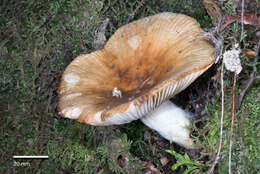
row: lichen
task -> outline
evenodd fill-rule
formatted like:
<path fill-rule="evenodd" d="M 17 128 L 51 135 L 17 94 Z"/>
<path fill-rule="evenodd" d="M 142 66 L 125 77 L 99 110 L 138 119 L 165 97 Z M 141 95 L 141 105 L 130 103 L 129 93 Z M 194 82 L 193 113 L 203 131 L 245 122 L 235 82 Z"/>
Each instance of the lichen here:
<path fill-rule="evenodd" d="M 223 57 L 223 61 L 226 69 L 232 72 L 236 72 L 236 74 L 239 74 L 242 70 L 241 62 L 239 56 L 239 55 L 241 51 L 238 44 L 236 44 L 235 47 L 230 50 L 224 52 Z"/>

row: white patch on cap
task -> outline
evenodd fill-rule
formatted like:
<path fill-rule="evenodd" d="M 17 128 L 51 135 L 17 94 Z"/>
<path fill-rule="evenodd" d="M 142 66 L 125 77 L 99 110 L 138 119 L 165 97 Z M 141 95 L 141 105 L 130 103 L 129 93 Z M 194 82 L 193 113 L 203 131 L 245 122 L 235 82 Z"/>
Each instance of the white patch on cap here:
<path fill-rule="evenodd" d="M 66 90 L 62 89 L 64 90 L 59 91 L 59 94 L 63 94 Z"/>
<path fill-rule="evenodd" d="M 141 38 L 137 35 L 133 37 L 128 40 L 128 44 L 135 50 L 137 49 L 141 42 Z"/>
<path fill-rule="evenodd" d="M 153 28 L 152 27 L 148 27 L 148 33 L 152 32 Z"/>
<path fill-rule="evenodd" d="M 114 96 L 118 98 L 122 98 L 122 93 L 119 89 L 115 87 L 112 92 L 112 96 Z"/>
<path fill-rule="evenodd" d="M 72 73 L 68 73 L 70 74 L 67 74 L 64 76 L 64 80 L 67 82 L 68 88 L 72 88 L 73 87 L 79 82 L 80 78 L 80 77 Z"/>
<path fill-rule="evenodd" d="M 170 13 L 163 13 L 161 16 L 165 19 L 169 20 L 173 18 L 173 16 L 176 16 Z"/>
<path fill-rule="evenodd" d="M 62 115 L 63 113 L 65 117 L 68 118 L 73 119 L 77 119 L 79 117 L 83 110 L 83 108 L 79 108 L 78 107 L 74 108 L 67 108 L 63 110 L 62 111 Z"/>
<path fill-rule="evenodd" d="M 100 111 L 96 113 L 94 117 L 96 122 L 95 123 L 89 122 L 89 124 L 94 125 L 103 125 L 103 122 L 101 117 L 102 111 Z"/>
<path fill-rule="evenodd" d="M 83 94 L 81 93 L 74 93 L 70 94 L 64 97 L 67 99 L 70 99 L 74 97 L 81 96 Z"/>

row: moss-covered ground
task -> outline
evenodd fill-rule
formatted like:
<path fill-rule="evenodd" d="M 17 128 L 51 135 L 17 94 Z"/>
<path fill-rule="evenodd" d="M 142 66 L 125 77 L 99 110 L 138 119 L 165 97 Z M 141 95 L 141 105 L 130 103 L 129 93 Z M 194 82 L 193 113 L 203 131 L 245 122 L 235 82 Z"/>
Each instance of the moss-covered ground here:
<path fill-rule="evenodd" d="M 206 109 L 207 116 L 196 122 L 193 133 L 194 138 L 200 146 L 200 150 L 187 150 L 163 139 L 159 135 L 143 125 L 139 120 L 126 125 L 105 127 L 95 127 L 59 117 L 57 109 L 58 97 L 57 91 L 61 75 L 68 64 L 78 55 L 88 53 L 96 49 L 97 32 L 108 17 L 109 22 L 104 33 L 107 39 L 114 33 L 116 29 L 125 24 L 131 14 L 140 3 L 136 0 L 127 1 L 121 0 L 47 0 L 43 1 L 31 0 L 1 0 L 0 5 L 0 173 L 12 174 L 19 173 L 100 173 L 141 173 L 145 163 L 150 162 L 163 173 L 183 173 L 186 169 L 196 166 L 193 171 L 199 173 L 207 172 L 214 159 L 218 148 L 221 106 L 220 85 L 219 80 L 220 64 L 216 65 L 195 83 L 196 89 L 207 88 L 201 96 L 206 96 L 206 100 L 195 100 L 196 96 L 200 95 L 200 91 L 189 88 L 176 97 L 177 102 L 189 109 L 195 108 L 187 106 L 200 106 Z M 260 174 L 260 83 L 258 79 L 249 89 L 241 108 L 236 114 L 233 137 L 232 168 L 234 173 Z M 151 0 L 144 3 L 129 20 L 131 21 L 165 11 L 187 14 L 197 19 L 202 27 L 206 30 L 212 27 L 211 19 L 204 8 L 202 1 L 192 0 L 183 1 L 179 0 Z M 229 133 L 231 118 L 232 74 L 226 71 L 225 80 L 224 142 L 220 160 L 214 173 L 227 173 L 228 167 L 228 155 Z M 230 47 L 235 38 L 242 40 L 244 49 L 256 49 L 255 41 L 257 29 L 253 26 L 245 26 L 245 38 L 239 38 L 240 26 L 237 22 L 230 25 L 228 31 L 225 35 L 225 45 Z M 238 77 L 237 94 L 238 96 L 248 81 L 252 67 L 248 65 L 251 60 L 243 54 L 241 54 L 244 70 Z M 235 10 L 235 1 L 229 0 L 216 2 L 226 14 L 233 14 Z M 48 159 L 13 160 L 12 155 L 49 155 Z M 186 152 L 193 163 L 188 165 L 182 165 L 175 170 L 171 169 L 173 165 L 184 159 Z M 259 9 L 260 3 L 256 0 L 253 7 L 250 7 L 252 11 Z M 169 162 L 164 166 L 160 161 L 165 156 Z M 124 166 L 125 158 L 129 159 L 129 165 Z M 205 80 L 209 82 L 202 87 L 199 85 Z M 192 103 L 180 99 L 191 99 Z M 165 151 L 170 150 L 171 154 Z M 173 152 L 177 152 L 180 156 Z"/>

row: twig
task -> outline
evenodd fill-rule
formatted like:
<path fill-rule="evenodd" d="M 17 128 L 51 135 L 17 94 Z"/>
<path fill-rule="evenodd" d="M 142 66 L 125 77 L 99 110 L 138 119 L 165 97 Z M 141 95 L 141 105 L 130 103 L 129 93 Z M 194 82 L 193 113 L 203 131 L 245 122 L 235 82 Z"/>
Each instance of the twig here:
<path fill-rule="evenodd" d="M 260 79 L 260 75 L 258 76 L 257 76 L 254 78 L 255 80 Z"/>
<path fill-rule="evenodd" d="M 215 26 L 217 26 L 219 22 L 223 16 L 223 14 L 221 10 L 218 5 L 213 1 L 215 0 L 203 0 L 203 4 L 207 12 L 211 18 L 212 20 L 212 24 Z"/>
<path fill-rule="evenodd" d="M 259 76 L 255 76 L 255 75 L 257 71 L 256 65 L 250 75 L 250 78 L 246 86 L 240 94 L 238 104 L 236 110 L 239 110 L 243 101 L 245 95 L 248 89 L 253 83 L 255 80 L 259 79 Z M 258 59 L 259 55 L 260 47 L 260 40 L 259 38 L 258 46 L 256 51 L 256 55 L 254 59 L 253 63 L 256 63 Z"/>
<path fill-rule="evenodd" d="M 225 21 L 221 27 L 220 31 L 224 30 L 227 26 L 236 21 L 237 22 L 244 22 L 240 24 L 242 25 L 241 26 L 246 24 L 251 25 L 258 27 L 260 27 L 260 13 L 245 13 L 243 16 L 243 21 L 241 21 L 242 15 L 231 16 L 227 16 Z M 242 37 L 242 32 L 241 35 Z"/>
<path fill-rule="evenodd" d="M 233 84 L 232 95 L 232 118 L 231 122 L 230 135 L 229 153 L 229 174 L 233 173 L 231 171 L 231 162 L 232 152 L 231 154 L 232 150 L 232 146 L 233 142 L 232 138 L 233 132 L 234 123 L 235 113 L 235 98 L 236 94 L 235 96 L 236 88 L 236 81 L 237 75 L 235 71 L 234 74 Z"/>
<path fill-rule="evenodd" d="M 128 24 L 130 20 L 130 18 L 134 16 L 138 9 L 142 7 L 144 3 L 145 0 L 141 0 L 141 2 L 139 2 L 139 4 L 136 8 L 129 16 L 126 22 L 126 24 Z"/>
<path fill-rule="evenodd" d="M 241 106 L 243 99 L 249 87 L 253 84 L 254 80 L 255 72 L 254 71 L 250 74 L 250 78 L 246 86 L 240 94 L 239 101 L 236 109 L 239 110 Z"/>
<path fill-rule="evenodd" d="M 217 164 L 220 157 L 220 153 L 222 148 L 222 144 L 223 138 L 222 139 L 223 133 L 223 126 L 224 110 L 224 83 L 223 79 L 224 73 L 224 63 L 222 63 L 221 72 L 221 95 L 222 93 L 221 98 L 221 111 L 220 128 L 220 136 L 219 140 L 218 151 L 215 159 L 210 169 L 207 173 L 208 174 L 212 174 L 214 171 L 214 169 L 216 165 Z"/>
<path fill-rule="evenodd" d="M 244 0 L 242 0 L 242 5 L 241 18 L 241 39 L 244 33 Z"/>

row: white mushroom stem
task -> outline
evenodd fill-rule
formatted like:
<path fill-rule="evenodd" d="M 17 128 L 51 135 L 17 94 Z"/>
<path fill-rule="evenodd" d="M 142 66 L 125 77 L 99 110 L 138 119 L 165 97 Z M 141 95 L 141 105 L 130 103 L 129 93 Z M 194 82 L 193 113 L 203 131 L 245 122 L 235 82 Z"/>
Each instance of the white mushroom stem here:
<path fill-rule="evenodd" d="M 189 126 L 191 122 L 189 121 L 190 114 L 169 101 L 165 101 L 165 102 L 161 104 L 158 108 L 148 115 L 144 117 L 141 118 L 142 122 L 149 127 L 155 130 L 162 136 L 167 139 L 177 143 L 178 144 L 185 147 L 186 148 L 193 148 L 193 142 L 190 136 Z"/>

